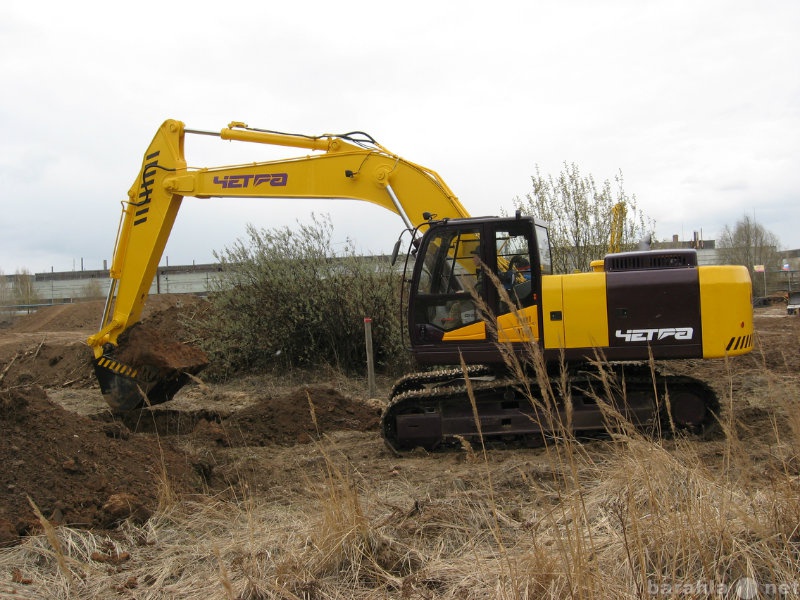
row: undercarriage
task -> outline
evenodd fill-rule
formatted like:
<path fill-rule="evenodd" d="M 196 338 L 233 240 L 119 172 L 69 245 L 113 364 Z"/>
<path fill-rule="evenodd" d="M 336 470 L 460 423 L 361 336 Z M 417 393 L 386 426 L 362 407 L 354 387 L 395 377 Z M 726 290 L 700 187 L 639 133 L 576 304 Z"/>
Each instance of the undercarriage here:
<path fill-rule="evenodd" d="M 526 445 L 537 445 L 547 436 L 608 431 L 632 426 L 645 431 L 668 432 L 675 430 L 702 433 L 717 423 L 719 404 L 715 392 L 702 381 L 686 376 L 665 376 L 653 371 L 647 364 L 633 363 L 598 367 L 584 364 L 544 376 L 513 376 L 488 366 L 476 365 L 467 367 L 466 374 L 460 369 L 450 369 L 407 375 L 395 384 L 382 418 L 382 433 L 387 446 L 395 452 L 407 451 L 418 447 L 433 450 L 468 441 L 497 441 Z"/>

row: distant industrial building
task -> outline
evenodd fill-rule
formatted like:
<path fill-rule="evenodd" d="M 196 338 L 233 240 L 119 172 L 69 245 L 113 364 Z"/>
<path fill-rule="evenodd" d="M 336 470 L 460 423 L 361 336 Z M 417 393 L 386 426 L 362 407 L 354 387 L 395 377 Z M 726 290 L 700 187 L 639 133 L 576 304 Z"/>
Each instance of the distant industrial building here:
<path fill-rule="evenodd" d="M 78 299 L 106 297 L 111 283 L 108 270 L 81 270 L 75 271 L 35 273 L 29 276 L 30 281 L 25 283 L 31 287 L 30 297 L 36 298 L 38 303 L 48 304 L 70 302 Z M 148 294 L 179 294 L 184 293 L 205 294 L 212 290 L 214 282 L 219 278 L 221 267 L 217 264 L 201 264 L 197 265 L 160 266 Z M 13 293 L 14 287 L 19 284 L 18 275 L 4 275 L 6 294 L 11 298 L 19 295 Z"/>
<path fill-rule="evenodd" d="M 753 274 L 754 296 L 766 295 L 777 292 L 791 292 L 800 289 L 800 249 L 776 252 L 781 264 L 767 265 L 747 265 Z M 698 252 L 698 265 L 714 265 L 723 264 L 724 262 L 715 240 L 704 240 L 699 232 L 694 232 L 692 239 L 687 241 L 680 241 L 678 235 L 673 235 L 672 241 L 655 243 L 653 248 L 694 248 Z"/>
<path fill-rule="evenodd" d="M 716 265 L 721 263 L 715 240 L 704 240 L 698 232 L 694 232 L 692 240 L 687 240 L 681 241 L 677 234 L 673 235 L 671 241 L 659 242 L 653 244 L 653 249 L 664 249 L 668 248 L 683 249 L 696 249 L 698 258 L 698 265 Z"/>

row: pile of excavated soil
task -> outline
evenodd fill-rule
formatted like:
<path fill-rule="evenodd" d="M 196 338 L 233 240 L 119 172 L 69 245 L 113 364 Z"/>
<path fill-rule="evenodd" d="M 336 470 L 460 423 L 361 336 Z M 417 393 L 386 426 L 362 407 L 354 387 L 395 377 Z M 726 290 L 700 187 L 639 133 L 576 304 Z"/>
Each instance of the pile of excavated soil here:
<path fill-rule="evenodd" d="M 171 301 L 166 301 L 148 303 L 149 310 L 140 322 L 129 329 L 119 337 L 119 346 L 115 354 L 117 360 L 135 367 L 146 365 L 166 369 L 188 370 L 209 364 L 207 355 L 197 347 L 186 343 L 190 336 L 185 327 L 186 320 L 192 318 L 202 319 L 203 312 L 208 308 L 208 303 L 204 300 L 191 296 L 180 296 Z"/>
<path fill-rule="evenodd" d="M 283 394 L 271 394 L 260 397 L 251 405 L 232 414 L 218 423 L 204 420 L 199 422 L 192 433 L 193 438 L 214 443 L 221 446 L 239 447 L 243 446 L 290 445 L 310 442 L 324 434 L 337 430 L 377 431 L 382 407 L 378 404 L 348 397 L 331 387 L 323 385 L 312 385 L 299 387 Z"/>
<path fill-rule="evenodd" d="M 59 343 L 45 341 L 51 338 L 46 335 L 39 343 L 33 343 L 29 340 L 5 361 L 0 360 L 0 388 L 5 387 L 11 388 L 19 386 L 37 385 L 47 388 L 74 387 L 90 387 L 96 383 L 92 365 L 93 354 L 87 345 L 74 342 Z"/>
<path fill-rule="evenodd" d="M 193 369 L 207 365 L 209 361 L 208 357 L 203 351 L 196 347 L 183 344 L 169 337 L 162 328 L 156 328 L 144 323 L 138 323 L 124 333 L 119 339 L 118 348 L 113 357 L 120 362 L 136 368 L 148 366 L 169 370 L 186 370 L 194 372 Z"/>
<path fill-rule="evenodd" d="M 127 518 L 143 522 L 158 506 L 160 485 L 165 476 L 176 491 L 195 491 L 202 485 L 226 484 L 225 480 L 214 477 L 213 468 L 175 446 L 179 439 L 168 419 L 150 419 L 146 410 L 116 419 L 106 413 L 90 418 L 73 413 L 50 401 L 42 387 L 33 386 L 0 390 L 0 460 L 4 466 L 0 476 L 0 546 L 16 543 L 19 537 L 39 530 L 40 526 L 28 496 L 50 522 L 86 528 L 108 528 Z M 380 406 L 344 395 L 327 385 L 301 386 L 284 394 L 265 395 L 248 407 L 218 420 L 206 412 L 185 432 L 196 443 L 213 448 L 306 444 L 330 432 L 343 430 L 378 431 Z"/>
<path fill-rule="evenodd" d="M 303 444 L 335 430 L 377 430 L 381 407 L 343 395 L 331 386 L 304 386 L 281 392 L 255 388 L 247 393 L 247 408 L 230 411 L 224 398 L 210 399 L 214 407 L 202 409 L 190 403 L 179 411 L 172 411 L 169 404 L 115 418 L 102 407 L 92 367 L 93 355 L 84 339 L 95 330 L 102 311 L 102 302 L 89 302 L 43 308 L 0 329 L 0 432 L 0 546 L 17 542 L 20 537 L 42 528 L 28 499 L 53 523 L 89 528 L 108 528 L 127 518 L 143 521 L 158 507 L 160 484 L 165 476 L 177 490 L 192 491 L 203 485 L 226 485 L 224 477 L 215 477 L 212 466 L 200 463 L 176 445 L 187 436 L 197 444 L 218 448 Z M 124 362 L 179 369 L 206 359 L 202 351 L 184 343 L 190 336 L 185 326 L 186 318 L 201 318 L 207 302 L 194 296 L 151 297 L 140 323 L 128 331 L 115 358 Z M 73 404 L 83 402 L 89 410 L 67 410 L 50 399 L 63 396 L 67 387 Z"/>
<path fill-rule="evenodd" d="M 150 434 L 133 434 L 121 423 L 103 423 L 66 410 L 48 399 L 46 389 L 86 390 L 90 404 L 97 403 L 100 395 L 88 390 L 97 387 L 92 365 L 93 353 L 84 341 L 98 327 L 104 304 L 101 300 L 46 307 L 28 315 L 17 317 L 0 329 L 0 461 L 0 545 L 15 542 L 19 536 L 38 529 L 39 524 L 28 497 L 51 522 L 87 527 L 107 527 L 124 518 L 145 519 L 157 507 L 160 482 L 166 476 L 177 489 L 195 489 L 199 484 L 199 477 L 185 454 L 173 448 L 168 439 Z M 181 314 L 193 315 L 205 304 L 204 300 L 191 296 L 165 295 L 150 297 L 143 313 L 145 323 L 152 316 L 161 336 L 181 349 L 170 347 L 164 360 L 170 364 L 181 364 L 182 341 L 188 337 Z"/>
<path fill-rule="evenodd" d="M 0 545 L 14 544 L 18 537 L 39 530 L 40 524 L 30 503 L 35 503 L 42 515 L 53 523 L 90 528 L 107 528 L 128 517 L 142 522 L 155 510 L 163 483 L 168 482 L 175 491 L 197 490 L 202 482 L 185 454 L 173 448 L 170 440 L 150 435 L 132 435 L 123 425 L 95 421 L 67 411 L 48 400 L 46 392 L 37 386 L 0 390 L 0 461 L 4 467 L 0 471 Z"/>

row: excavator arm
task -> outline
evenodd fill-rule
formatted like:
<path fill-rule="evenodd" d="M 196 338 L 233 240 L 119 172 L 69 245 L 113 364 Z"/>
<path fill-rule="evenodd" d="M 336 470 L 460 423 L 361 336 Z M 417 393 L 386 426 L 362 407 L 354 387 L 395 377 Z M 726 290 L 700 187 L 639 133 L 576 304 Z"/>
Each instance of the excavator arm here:
<path fill-rule="evenodd" d="M 120 338 L 138 322 L 183 198 L 189 196 L 201 198 L 223 197 L 351 199 L 370 202 L 398 214 L 408 227 L 416 227 L 433 216 L 440 218 L 469 217 L 467 212 L 449 188 L 435 172 L 394 155 L 364 134 L 326 135 L 313 137 L 252 129 L 240 123 L 232 123 L 218 133 L 186 129 L 181 121 L 169 120 L 161 125 L 146 152 L 140 171 L 124 202 L 110 273 L 112 281 L 99 330 L 87 339 L 95 354 L 95 367 L 105 398 L 111 407 L 118 410 L 128 410 L 140 404 L 145 396 L 152 404 L 169 400 L 186 380 L 186 374 L 192 374 L 205 366 L 202 360 L 163 365 L 133 364 L 116 354 Z M 187 134 L 215 135 L 227 140 L 307 149 L 318 153 L 294 158 L 232 166 L 201 168 L 188 168 L 184 155 L 184 143 Z"/>

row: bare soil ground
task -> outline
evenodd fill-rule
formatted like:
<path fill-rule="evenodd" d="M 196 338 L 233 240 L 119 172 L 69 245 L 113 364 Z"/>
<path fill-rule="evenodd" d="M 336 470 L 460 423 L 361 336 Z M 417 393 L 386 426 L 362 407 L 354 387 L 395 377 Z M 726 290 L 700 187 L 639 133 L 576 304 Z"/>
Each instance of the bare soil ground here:
<path fill-rule="evenodd" d="M 334 373 L 253 376 L 222 384 L 199 383 L 182 390 L 173 402 L 121 418 L 110 415 L 94 380 L 90 351 L 83 341 L 94 330 L 102 309 L 101 301 L 51 307 L 0 323 L 0 544 L 9 550 L 47 533 L 49 524 L 109 537 L 115 548 L 102 556 L 118 556 L 124 527 L 140 527 L 141 544 L 108 570 L 109 581 L 84 593 L 85 597 L 105 596 L 111 590 L 123 597 L 160 597 L 155 586 L 165 584 L 155 574 L 142 575 L 155 538 L 142 534 L 176 502 L 194 499 L 208 511 L 211 501 L 258 504 L 249 514 L 269 520 L 264 508 L 324 517 L 332 481 L 348 482 L 367 506 L 357 509 L 372 527 L 368 553 L 379 572 L 357 573 L 358 588 L 339 589 L 325 580 L 337 569 L 325 562 L 290 569 L 287 550 L 272 549 L 269 587 L 239 563 L 221 560 L 204 581 L 194 580 L 180 593 L 163 597 L 295 598 L 330 597 L 492 597 L 491 584 L 469 583 L 469 566 L 457 575 L 447 570 L 460 561 L 497 551 L 501 529 L 529 537 L 565 497 L 548 448 L 492 450 L 481 458 L 476 450 L 429 454 L 417 451 L 398 459 L 383 446 L 377 427 L 383 401 L 366 397 L 366 382 L 345 379 Z M 800 420 L 796 415 L 800 360 L 800 321 L 778 306 L 756 310 L 757 348 L 751 355 L 730 361 L 675 361 L 662 366 L 667 371 L 692 374 L 709 382 L 723 401 L 722 420 L 731 430 L 710 439 L 666 441 L 658 448 L 674 455 L 689 452 L 696 468 L 737 480 L 744 491 L 766 489 L 780 476 L 795 482 L 800 474 Z M 189 341 L 179 318 L 201 318 L 203 299 L 165 295 L 150 299 L 143 321 L 174 340 Z M 10 558 L 13 569 L 0 575 L 0 596 L 35 597 L 48 585 L 32 562 Z M 587 459 L 586 478 L 605 462 L 619 467 L 615 441 L 587 441 L 574 451 Z M 298 540 L 284 530 L 289 545 L 321 547 L 318 522 L 310 529 L 297 523 Z M 534 597 L 533 590 L 546 591 L 561 567 L 542 558 L 553 576 L 530 589 L 531 594 L 503 593 L 509 597 Z M 474 506 L 489 503 L 487 523 L 470 522 Z M 410 541 L 431 537 L 439 541 L 429 555 Z M 731 462 L 732 436 L 747 459 Z M 462 540 L 452 533 L 456 527 L 472 532 Z M 379 395 L 384 396 L 391 382 L 382 381 Z M 449 557 L 449 568 L 433 559 Z M 800 516 L 800 501 L 791 509 Z"/>
<path fill-rule="evenodd" d="M 170 404 L 121 416 L 111 416 L 94 379 L 91 352 L 85 342 L 102 310 L 102 303 L 90 302 L 48 307 L 18 319 L 0 331 L 0 421 L 3 431 L 0 441 L 0 460 L 6 467 L 0 477 L 0 544 L 41 529 L 31 504 L 56 523 L 85 527 L 109 527 L 132 515 L 142 522 L 157 508 L 158 479 L 168 478 L 180 493 L 200 492 L 217 483 L 225 487 L 230 483 L 196 453 L 179 448 L 186 439 L 210 450 L 233 447 L 306 444 L 321 434 L 337 430 L 377 431 L 380 404 L 346 396 L 329 384 L 264 387 L 261 381 L 247 380 L 213 389 L 206 386 L 185 390 Z M 189 296 L 159 296 L 150 301 L 142 322 L 149 332 L 156 329 L 163 339 L 182 341 L 185 335 L 178 315 L 196 311 L 203 301 Z M 125 512 L 113 500 L 123 497 L 130 506 Z M 316 422 L 308 418 L 313 404 Z"/>

